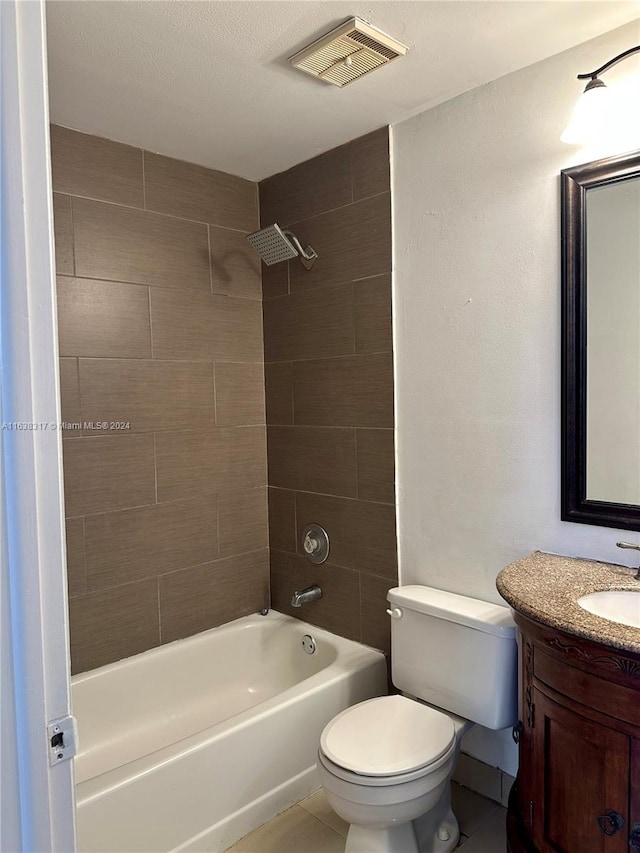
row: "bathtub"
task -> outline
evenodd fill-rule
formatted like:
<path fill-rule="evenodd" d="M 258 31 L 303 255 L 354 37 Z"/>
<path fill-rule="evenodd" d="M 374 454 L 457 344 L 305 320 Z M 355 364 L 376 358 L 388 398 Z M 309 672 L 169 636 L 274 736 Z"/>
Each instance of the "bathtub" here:
<path fill-rule="evenodd" d="M 203 633 L 72 678 L 73 709 L 78 723 L 79 749 L 75 762 L 79 852 L 131 853 L 135 851 L 223 851 L 236 840 L 320 786 L 314 763 L 321 730 L 334 715 L 352 704 L 387 692 L 386 664 L 383 654 L 271 610 L 266 616 L 251 615 Z M 308 655 L 301 644 L 305 633 L 315 638 L 316 651 Z"/>

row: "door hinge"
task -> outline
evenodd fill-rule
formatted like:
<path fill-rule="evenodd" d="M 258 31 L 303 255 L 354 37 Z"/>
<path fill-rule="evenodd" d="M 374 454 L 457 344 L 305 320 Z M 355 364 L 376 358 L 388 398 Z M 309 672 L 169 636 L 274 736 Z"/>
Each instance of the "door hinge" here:
<path fill-rule="evenodd" d="M 47 725 L 47 736 L 49 759 L 49 764 L 53 766 L 74 757 L 76 753 L 77 735 L 76 719 L 71 715 L 50 721 Z"/>
<path fill-rule="evenodd" d="M 530 800 L 529 811 L 529 827 L 533 827 L 534 806 L 534 802 Z"/>

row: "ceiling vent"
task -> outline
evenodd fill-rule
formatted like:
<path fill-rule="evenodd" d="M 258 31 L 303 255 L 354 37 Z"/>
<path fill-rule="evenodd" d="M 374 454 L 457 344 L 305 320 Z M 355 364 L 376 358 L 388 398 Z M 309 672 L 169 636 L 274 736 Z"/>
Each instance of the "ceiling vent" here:
<path fill-rule="evenodd" d="M 352 18 L 291 57 L 289 61 L 293 66 L 317 78 L 341 87 L 405 54 L 409 48 L 359 18 Z"/>

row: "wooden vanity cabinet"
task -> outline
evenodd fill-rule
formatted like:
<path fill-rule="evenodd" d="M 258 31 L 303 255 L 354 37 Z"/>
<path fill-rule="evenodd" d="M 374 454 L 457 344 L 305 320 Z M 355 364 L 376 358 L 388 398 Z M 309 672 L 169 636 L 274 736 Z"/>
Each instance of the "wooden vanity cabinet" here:
<path fill-rule="evenodd" d="M 617 853 L 640 850 L 640 655 L 607 647 L 552 629 L 517 614 L 520 673 L 520 721 L 515 734 L 519 741 L 520 768 L 510 799 L 508 818 L 508 853 Z"/>

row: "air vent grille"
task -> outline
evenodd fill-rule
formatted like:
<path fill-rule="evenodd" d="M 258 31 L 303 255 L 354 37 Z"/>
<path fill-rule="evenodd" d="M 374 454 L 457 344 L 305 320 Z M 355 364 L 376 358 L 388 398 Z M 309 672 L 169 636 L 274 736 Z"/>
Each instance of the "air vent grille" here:
<path fill-rule="evenodd" d="M 341 87 L 353 81 L 403 55 L 407 52 L 407 47 L 359 18 L 352 18 L 337 28 L 293 56 L 289 60 L 293 66 L 317 78 Z"/>
<path fill-rule="evenodd" d="M 365 35 L 355 30 L 348 34 L 348 38 L 359 43 L 380 54 L 390 60 L 398 57 L 398 52 Z"/>

